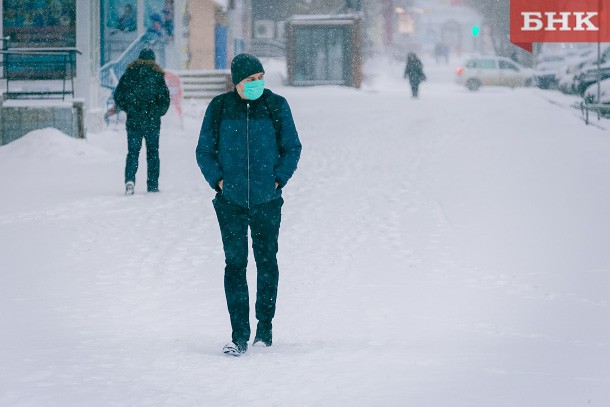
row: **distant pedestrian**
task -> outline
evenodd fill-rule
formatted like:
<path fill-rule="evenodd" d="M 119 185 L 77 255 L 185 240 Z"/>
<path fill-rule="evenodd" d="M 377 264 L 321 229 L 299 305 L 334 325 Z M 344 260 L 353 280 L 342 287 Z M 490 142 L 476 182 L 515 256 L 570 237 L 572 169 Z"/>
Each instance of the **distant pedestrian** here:
<path fill-rule="evenodd" d="M 403 77 L 406 78 L 408 76 L 412 92 L 412 97 L 417 99 L 419 90 L 419 86 L 421 82 L 426 80 L 426 77 L 423 71 L 423 65 L 421 61 L 414 52 L 409 52 L 407 58 L 406 66 Z"/>
<path fill-rule="evenodd" d="M 246 352 L 251 332 L 249 318 L 249 294 L 246 276 L 248 257 L 248 227 L 250 231 L 257 272 L 256 311 L 257 327 L 253 345 L 272 346 L 272 322 L 275 312 L 279 273 L 277 259 L 278 239 L 283 201 L 282 190 L 295 171 L 300 157 L 301 145 L 287 100 L 265 88 L 263 65 L 255 56 L 248 54 L 236 55 L 231 64 L 232 83 L 236 86 L 234 90 L 215 97 L 210 103 L 205 113 L 196 150 L 196 158 L 202 173 L 209 184 L 217 193 L 213 203 L 220 228 L 225 256 L 224 286 L 232 330 L 232 341 L 223 347 L 224 354 L 239 356 Z"/>
<path fill-rule="evenodd" d="M 435 45 L 434 52 L 437 64 L 440 64 L 442 59 L 443 60 L 446 65 L 449 61 L 449 47 L 446 43 L 440 42 Z"/>
<path fill-rule="evenodd" d="M 165 115 L 170 105 L 170 93 L 165 82 L 163 69 L 155 63 L 155 53 L 149 49 L 145 49 L 140 52 L 138 59 L 130 64 L 121 78 L 114 94 L 116 106 L 127 113 L 126 129 L 127 127 L 128 149 L 125 171 L 125 193 L 133 196 L 139 155 L 142 145 L 142 139 L 146 140 L 147 160 L 147 192 L 158 192 L 158 181 L 160 168 L 159 151 L 159 140 L 161 121 L 161 116 Z"/>

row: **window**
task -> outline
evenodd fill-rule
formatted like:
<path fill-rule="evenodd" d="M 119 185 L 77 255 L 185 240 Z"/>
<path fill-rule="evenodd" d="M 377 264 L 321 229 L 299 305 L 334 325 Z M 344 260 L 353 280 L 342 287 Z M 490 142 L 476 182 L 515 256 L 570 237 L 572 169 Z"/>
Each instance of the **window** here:
<path fill-rule="evenodd" d="M 349 40 L 347 29 L 342 27 L 318 26 L 300 27 L 295 31 L 296 59 L 295 63 L 296 69 L 295 80 L 301 84 L 310 83 L 322 83 L 345 84 L 349 82 L 349 55 L 349 49 L 347 45 Z"/>
<path fill-rule="evenodd" d="M 492 59 L 484 59 L 478 61 L 478 67 L 484 69 L 495 69 L 496 67 L 495 61 Z"/>
<path fill-rule="evenodd" d="M 490 59 L 484 59 L 480 60 L 471 60 L 467 62 L 466 67 L 469 68 L 490 69 L 494 69 L 496 68 L 495 61 Z"/>
<path fill-rule="evenodd" d="M 125 32 L 132 32 L 137 30 L 137 1 L 135 0 L 128 1 L 112 0 L 105 0 L 104 10 L 105 8 L 105 28 L 109 30 L 113 29 Z"/>
<path fill-rule="evenodd" d="M 49 0 L 45 1 L 33 0 L 3 0 L 3 36 L 10 36 L 10 46 L 15 47 L 42 48 L 59 47 L 74 47 L 76 43 L 76 37 L 75 22 L 76 12 L 75 8 L 76 0 Z"/>
<path fill-rule="evenodd" d="M 118 58 L 137 37 L 137 28 L 138 0 L 102 0 L 103 12 L 103 21 L 101 34 L 102 38 L 101 44 L 102 48 L 101 62 L 104 64 Z"/>
<path fill-rule="evenodd" d="M 59 48 L 76 47 L 76 0 L 2 0 L 3 36 L 10 39 L 7 45 L 14 48 Z M 5 60 L 4 64 L 11 64 L 13 73 L 17 77 L 24 79 L 55 79 L 63 76 L 66 65 L 55 56 L 43 55 L 28 55 L 18 56 L 11 56 L 10 61 Z M 36 70 L 31 69 L 32 66 L 37 66 Z"/>
<path fill-rule="evenodd" d="M 500 69 L 508 70 L 519 71 L 518 67 L 511 63 L 507 61 L 501 61 L 503 60 L 499 61 L 499 65 Z"/>

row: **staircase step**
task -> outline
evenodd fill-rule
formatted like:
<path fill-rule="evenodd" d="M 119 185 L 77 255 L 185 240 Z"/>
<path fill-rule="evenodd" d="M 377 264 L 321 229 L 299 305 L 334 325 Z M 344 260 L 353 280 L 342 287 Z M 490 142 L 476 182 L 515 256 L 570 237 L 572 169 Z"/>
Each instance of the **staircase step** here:
<path fill-rule="evenodd" d="M 204 85 L 221 86 L 226 86 L 227 81 L 204 81 L 186 80 L 182 80 L 181 83 L 185 86 L 191 85 L 198 86 Z"/>
<path fill-rule="evenodd" d="M 183 92 L 202 90 L 219 91 L 226 91 L 227 89 L 226 85 L 222 84 L 217 85 L 209 84 L 194 85 L 190 84 L 191 85 L 184 85 L 184 83 L 182 88 Z"/>
<path fill-rule="evenodd" d="M 231 86 L 230 77 L 230 71 L 226 70 L 183 70 L 175 72 L 181 79 L 183 95 L 183 99 L 210 99 L 229 90 Z"/>
<path fill-rule="evenodd" d="M 217 96 L 222 93 L 214 92 L 192 92 L 187 94 L 183 94 L 183 98 L 186 99 L 211 99 Z"/>

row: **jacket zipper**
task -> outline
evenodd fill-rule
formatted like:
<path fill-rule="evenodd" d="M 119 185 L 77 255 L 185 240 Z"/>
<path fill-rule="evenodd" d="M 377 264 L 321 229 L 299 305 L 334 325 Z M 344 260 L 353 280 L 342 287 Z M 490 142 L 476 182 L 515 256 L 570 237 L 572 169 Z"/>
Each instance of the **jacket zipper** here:
<path fill-rule="evenodd" d="M 247 160 L 247 204 L 248 210 L 250 207 L 250 167 L 249 134 L 249 103 L 250 102 L 246 103 L 246 126 Z"/>

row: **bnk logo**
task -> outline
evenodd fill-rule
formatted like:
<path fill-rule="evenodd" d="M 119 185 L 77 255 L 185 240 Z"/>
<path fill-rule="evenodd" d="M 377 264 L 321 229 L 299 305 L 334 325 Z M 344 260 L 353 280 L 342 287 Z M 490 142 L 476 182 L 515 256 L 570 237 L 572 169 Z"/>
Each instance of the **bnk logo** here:
<path fill-rule="evenodd" d="M 600 14 L 597 12 L 547 12 L 543 13 L 539 12 L 521 12 L 524 23 L 522 29 L 524 31 L 538 31 L 542 30 L 549 31 L 554 31 L 558 30 L 563 31 L 583 31 L 587 30 L 594 31 L 598 31 L 599 27 L 590 20 Z M 575 18 L 571 19 L 572 15 Z"/>
<path fill-rule="evenodd" d="M 510 38 L 512 43 L 531 52 L 533 42 L 610 42 L 610 28 L 607 15 L 610 11 L 610 0 L 510 0 Z"/>

